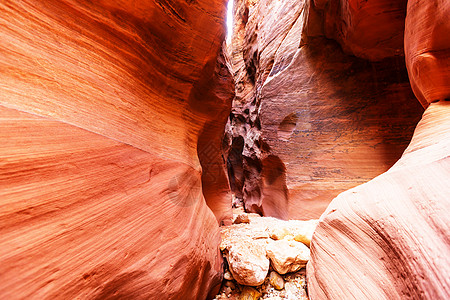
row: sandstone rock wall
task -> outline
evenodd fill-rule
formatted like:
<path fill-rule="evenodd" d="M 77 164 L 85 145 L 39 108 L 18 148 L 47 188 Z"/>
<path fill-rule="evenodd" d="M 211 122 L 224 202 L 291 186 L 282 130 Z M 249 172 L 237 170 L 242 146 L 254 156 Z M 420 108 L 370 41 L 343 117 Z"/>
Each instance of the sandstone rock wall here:
<path fill-rule="evenodd" d="M 415 94 L 423 106 L 426 107 L 432 102 L 446 99 L 450 99 L 450 40 L 448 36 L 450 32 L 450 23 L 447 18 L 450 14 L 450 2 L 434 0 L 423 3 L 419 1 L 408 1 L 408 14 L 406 19 L 405 46 L 406 61 L 411 84 Z"/>
<path fill-rule="evenodd" d="M 220 139 L 233 95 L 232 82 L 223 56 L 217 60 L 224 34 L 225 1 L 121 1 L 51 1 L 3 1 L 0 5 L 0 271 L 0 299 L 48 299 L 63 298 L 204 299 L 220 281 L 222 262 L 218 248 L 220 238 L 218 223 L 229 216 L 224 172 L 220 173 Z M 223 190 L 219 196 L 211 197 L 208 189 L 217 185 Z M 207 174 L 218 174 L 213 180 Z"/>
<path fill-rule="evenodd" d="M 328 38 L 338 41 L 344 50 L 348 53 L 370 60 L 380 60 L 384 58 L 395 56 L 403 56 L 404 51 L 403 42 L 407 1 L 403 0 L 392 1 L 390 0 L 373 0 L 369 1 L 349 0 L 327 1 L 329 0 L 315 0 L 310 2 L 311 4 L 309 14 L 313 22 L 317 20 L 320 24 L 310 24 L 312 28 L 320 28 Z"/>
<path fill-rule="evenodd" d="M 446 299 L 450 297 L 450 260 L 448 254 L 450 252 L 449 233 L 450 186 L 447 181 L 450 176 L 450 102 L 441 102 L 430 104 L 416 130 L 413 140 L 400 160 L 387 172 L 367 183 L 340 194 L 330 205 L 322 216 L 311 243 L 311 260 L 308 266 L 308 291 L 311 299 Z"/>
<path fill-rule="evenodd" d="M 247 210 L 281 218 L 309 219 L 320 216 L 331 200 L 341 192 L 363 183 L 388 170 L 398 159 L 410 140 L 422 111 L 411 90 L 402 54 L 404 19 L 406 3 L 382 1 L 359 4 L 336 1 L 323 4 L 300 1 L 261 1 L 236 1 L 234 35 L 230 51 L 236 87 L 236 95 L 227 128 L 228 136 L 225 144 L 229 145 L 228 165 L 231 187 L 236 196 L 243 199 Z M 345 54 L 338 43 L 324 37 L 335 37 L 347 52 L 379 62 L 373 62 Z M 343 30 L 341 19 L 352 20 Z M 388 9 L 389 13 L 385 15 L 377 13 Z M 392 27 L 383 24 L 394 22 Z"/>
<path fill-rule="evenodd" d="M 311 242 L 311 260 L 307 267 L 309 295 L 312 299 L 448 299 L 450 295 L 450 257 L 449 229 L 450 189 L 448 182 L 450 175 L 450 104 L 449 100 L 450 48 L 448 42 L 450 23 L 448 19 L 449 3 L 445 1 L 409 1 L 405 29 L 405 44 L 406 62 L 412 87 L 420 103 L 427 108 L 415 131 L 410 144 L 398 162 L 388 171 L 369 182 L 341 194 L 333 201 L 322 216 Z"/>

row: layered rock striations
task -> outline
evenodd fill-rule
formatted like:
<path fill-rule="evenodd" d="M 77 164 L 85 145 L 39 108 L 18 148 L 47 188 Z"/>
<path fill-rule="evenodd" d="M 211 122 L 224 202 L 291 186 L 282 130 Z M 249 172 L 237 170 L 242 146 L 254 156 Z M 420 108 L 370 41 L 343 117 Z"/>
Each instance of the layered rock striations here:
<path fill-rule="evenodd" d="M 386 0 L 354 4 L 344 1 L 333 3 L 265 1 L 236 1 L 234 36 L 229 50 L 235 78 L 236 94 L 227 128 L 228 166 L 231 187 L 236 197 L 244 199 L 246 210 L 285 219 L 290 218 L 308 219 L 320 216 L 331 200 L 341 192 L 363 183 L 388 170 L 398 159 L 408 144 L 422 111 L 411 90 L 402 54 L 404 19 L 406 3 L 389 4 Z M 360 20 L 347 24 L 346 31 L 338 30 L 339 38 L 330 34 L 340 19 Z M 339 44 L 325 37 L 335 37 L 349 54 L 344 53 Z M 384 24 L 391 19 L 395 26 L 378 26 L 378 21 Z M 357 32 L 360 23 L 365 25 L 360 29 L 368 35 Z M 386 16 L 378 12 L 389 10 Z"/>
<path fill-rule="evenodd" d="M 243 198 L 246 210 L 281 218 L 308 218 L 320 214 L 332 199 L 341 192 L 355 186 L 334 199 L 323 214 L 311 242 L 311 258 L 307 267 L 309 299 L 445 299 L 450 297 L 449 227 L 450 189 L 448 184 L 449 172 L 450 110 L 448 77 L 450 73 L 448 39 L 449 23 L 446 18 L 449 7 L 446 1 L 430 1 L 425 4 L 418 1 L 349 1 L 307 1 L 303 3 L 282 3 L 278 1 L 237 1 L 235 36 L 230 50 L 236 86 L 236 96 L 227 126 L 229 154 L 227 163 L 231 187 L 237 198 Z M 422 113 L 419 101 L 426 110 L 412 137 L 413 130 Z"/>
<path fill-rule="evenodd" d="M 417 99 L 427 108 L 413 135 L 411 142 L 398 162 L 388 171 L 369 182 L 341 194 L 333 201 L 322 216 L 311 242 L 311 260 L 307 267 L 309 295 L 311 299 L 444 299 L 450 298 L 450 251 L 449 234 L 450 186 L 448 182 L 450 175 L 450 103 L 448 97 L 450 90 L 448 85 L 450 50 L 447 37 L 450 30 L 450 21 L 443 16 L 448 15 L 449 5 L 444 1 L 431 1 L 427 2 L 409 1 L 405 29 L 405 51 L 410 80 Z"/>
<path fill-rule="evenodd" d="M 450 101 L 432 103 L 425 113 L 416 130 L 412 141 L 400 160 L 387 172 L 367 183 L 340 194 L 330 205 L 322 216 L 311 242 L 311 260 L 308 266 L 308 291 L 311 299 L 445 299 L 450 296 L 450 257 L 449 229 L 450 189 L 448 182 L 450 175 Z"/>
<path fill-rule="evenodd" d="M 441 100 L 450 99 L 450 40 L 448 36 L 450 32 L 450 23 L 447 18 L 450 14 L 450 3 L 447 1 L 440 1 L 434 0 L 423 3 L 419 1 L 408 1 L 408 14 L 406 19 L 405 42 L 405 47 L 406 63 L 412 87 L 417 98 L 424 107 L 427 107 L 429 103 Z"/>
<path fill-rule="evenodd" d="M 344 50 L 348 53 L 373 61 L 381 60 L 385 58 L 399 55 L 403 57 L 403 46 L 406 10 L 408 1 L 404 0 L 393 1 L 387 0 L 373 0 L 369 1 L 349 0 L 341 0 L 335 1 L 321 0 L 308 1 L 308 19 L 308 35 L 321 35 L 323 33 L 326 37 L 338 41 Z"/>
<path fill-rule="evenodd" d="M 220 240 L 218 223 L 231 215 L 225 172 L 221 170 L 220 139 L 233 95 L 232 81 L 223 56 L 218 57 L 224 32 L 225 1 L 8 1 L 0 3 L 0 158 L 0 299 L 46 299 L 63 298 L 204 299 L 220 283 L 222 260 L 218 247 Z M 211 196 L 209 189 L 221 188 L 220 195 Z"/>

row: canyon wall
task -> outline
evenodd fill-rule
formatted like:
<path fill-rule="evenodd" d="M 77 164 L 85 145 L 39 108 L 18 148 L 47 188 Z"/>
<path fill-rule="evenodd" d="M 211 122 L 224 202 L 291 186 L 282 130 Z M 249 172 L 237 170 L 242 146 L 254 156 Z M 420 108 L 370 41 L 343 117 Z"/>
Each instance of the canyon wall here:
<path fill-rule="evenodd" d="M 237 199 L 242 199 L 247 210 L 281 218 L 312 218 L 320 215 L 331 200 L 337 195 L 322 215 L 311 242 L 311 258 L 307 268 L 309 298 L 313 299 L 446 299 L 450 297 L 449 223 L 450 169 L 450 101 L 450 47 L 448 42 L 450 4 L 445 1 L 355 1 L 351 0 L 291 2 L 261 1 L 236 1 L 233 45 L 229 47 L 236 84 L 236 94 L 227 128 L 226 148 L 229 152 L 227 164 L 231 187 Z M 427 109 L 416 127 L 423 112 L 420 104 Z"/>
<path fill-rule="evenodd" d="M 311 260 L 308 265 L 308 288 L 310 299 L 445 299 L 450 297 L 450 260 L 448 255 L 450 251 L 449 232 L 450 187 L 447 182 L 450 177 L 450 101 L 432 103 L 426 111 L 415 132 L 413 140 L 399 161 L 387 172 L 367 183 L 340 194 L 330 205 L 321 218 L 311 243 Z"/>
<path fill-rule="evenodd" d="M 403 36 L 405 23 L 407 0 L 398 0 L 394 1 L 386 0 L 373 0 L 369 1 L 349 0 L 339 0 L 335 1 L 321 0 L 313 0 L 309 6 L 308 17 L 310 19 L 307 25 L 313 29 L 309 34 L 316 34 L 323 30 L 323 34 L 328 38 L 338 41 L 344 50 L 346 52 L 372 61 L 381 60 L 385 58 L 399 55 L 403 56 L 404 51 L 403 42 Z"/>
<path fill-rule="evenodd" d="M 205 299 L 221 281 L 222 260 L 218 247 L 220 239 L 218 224 L 230 216 L 231 200 L 220 154 L 221 138 L 233 96 L 233 85 L 224 55 L 219 55 L 224 32 L 225 1 L 161 1 L 157 0 L 135 1 L 50 1 L 3 1 L 0 5 L 0 252 L 0 298 L 7 299 L 87 299 L 131 298 L 136 299 Z M 211 189 L 221 191 L 211 196 Z"/>
<path fill-rule="evenodd" d="M 404 40 L 406 62 L 412 87 L 417 98 L 426 110 L 414 133 L 412 140 L 399 161 L 388 171 L 367 183 L 340 194 L 330 205 L 322 216 L 311 242 L 311 259 L 307 268 L 310 299 L 450 299 L 450 256 L 449 228 L 450 192 L 450 102 L 450 46 L 448 38 L 450 31 L 450 2 L 435 0 L 426 2 L 410 0 L 408 4 Z"/>
<path fill-rule="evenodd" d="M 416 96 L 423 106 L 427 107 L 429 103 L 441 100 L 450 99 L 450 40 L 448 36 L 450 32 L 450 23 L 448 19 L 450 14 L 450 2 L 441 0 L 437 0 L 422 2 L 412 0 L 408 2 L 408 16 L 406 19 L 405 42 L 405 52 L 408 71 L 412 87 Z"/>
<path fill-rule="evenodd" d="M 227 128 L 226 146 L 229 152 L 227 163 L 231 187 L 237 198 L 243 199 L 246 210 L 280 218 L 308 219 L 319 217 L 333 198 L 342 192 L 365 182 L 388 170 L 401 156 L 423 111 L 411 90 L 403 56 L 403 34 L 406 9 L 406 1 L 372 1 L 364 5 L 354 1 L 337 1 L 327 4 L 323 1 L 258 1 L 236 0 L 234 35 L 229 49 L 236 85 L 236 95 Z"/>

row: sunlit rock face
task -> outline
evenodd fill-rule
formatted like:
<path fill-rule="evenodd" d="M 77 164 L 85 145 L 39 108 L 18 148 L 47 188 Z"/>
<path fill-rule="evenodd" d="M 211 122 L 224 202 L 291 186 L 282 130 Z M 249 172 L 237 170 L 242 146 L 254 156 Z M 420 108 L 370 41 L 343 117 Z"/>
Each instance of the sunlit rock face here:
<path fill-rule="evenodd" d="M 235 5 L 235 24 L 232 44 L 229 48 L 235 79 L 236 93 L 227 129 L 227 139 L 225 144 L 229 145 L 228 166 L 231 187 L 237 198 L 243 198 L 247 210 L 280 218 L 308 219 L 318 217 L 323 213 L 331 200 L 341 192 L 368 181 L 386 171 L 397 161 L 408 144 L 414 129 L 423 111 L 411 90 L 402 52 L 403 42 L 404 12 L 399 8 L 384 16 L 377 13 L 390 5 L 385 1 L 352 11 L 351 19 L 364 19 L 365 27 L 374 28 L 361 41 L 359 32 L 349 33 L 337 39 L 351 55 L 345 53 L 337 42 L 330 40 L 331 28 L 324 32 L 325 26 L 332 16 L 330 4 L 317 5 L 302 1 L 260 1 L 237 1 Z M 379 21 L 394 19 L 394 27 L 377 28 Z M 357 42 L 370 48 L 356 51 Z M 396 36 L 385 43 L 379 42 L 388 36 Z M 372 24 L 366 18 L 376 14 Z M 337 23 L 343 15 L 338 18 L 333 15 L 333 22 Z M 403 14 L 402 24 L 396 21 Z"/>
<path fill-rule="evenodd" d="M 225 1 L 3 1 L 0 5 L 0 250 L 0 299 L 106 299 L 110 298 L 155 299 L 204 299 L 220 283 L 222 259 L 218 247 L 220 238 L 218 224 L 229 216 L 224 170 L 220 175 L 220 139 L 233 95 L 232 81 L 223 55 L 218 58 L 224 34 Z M 213 198 L 207 192 L 212 185 L 221 187 L 223 193 Z M 210 172 L 219 175 L 212 179 L 208 178 Z"/>

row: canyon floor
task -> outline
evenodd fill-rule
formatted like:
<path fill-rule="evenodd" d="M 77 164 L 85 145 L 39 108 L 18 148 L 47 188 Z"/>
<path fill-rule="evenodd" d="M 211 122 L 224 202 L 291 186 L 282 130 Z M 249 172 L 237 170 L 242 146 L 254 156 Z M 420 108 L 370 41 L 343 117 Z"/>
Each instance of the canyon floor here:
<path fill-rule="evenodd" d="M 295 220 L 286 221 L 270 217 L 263 217 L 254 213 L 245 213 L 243 206 L 238 205 L 233 208 L 233 224 L 221 227 L 221 235 L 222 239 L 220 247 L 224 262 L 224 278 L 220 290 L 215 299 L 289 299 L 293 300 L 298 299 L 303 300 L 308 299 L 307 292 L 306 271 L 305 267 L 310 257 L 310 252 L 309 248 L 312 235 L 317 225 L 318 220 L 301 221 Z"/>

